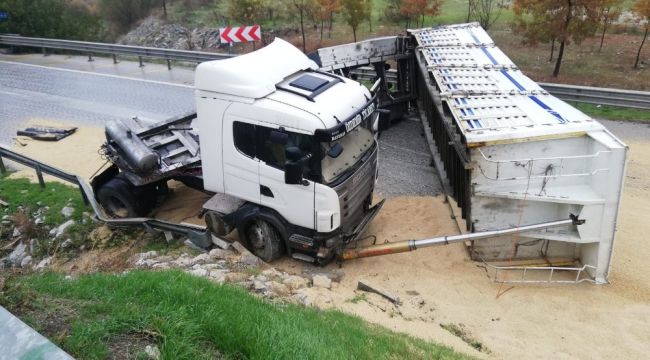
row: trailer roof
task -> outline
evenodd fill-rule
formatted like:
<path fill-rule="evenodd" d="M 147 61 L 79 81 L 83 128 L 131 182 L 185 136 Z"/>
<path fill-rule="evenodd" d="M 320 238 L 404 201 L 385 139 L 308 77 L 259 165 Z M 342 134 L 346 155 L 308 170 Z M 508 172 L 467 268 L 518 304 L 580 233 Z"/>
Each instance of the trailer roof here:
<path fill-rule="evenodd" d="M 319 67 L 298 49 L 282 39 L 276 38 L 272 43 L 256 51 L 229 59 L 204 62 L 198 65 L 195 74 L 195 89 L 243 97 L 258 99 L 273 93 L 276 89 L 276 85 L 291 75 L 303 70 L 311 69 L 315 70 Z"/>
<path fill-rule="evenodd" d="M 561 100 L 551 95 L 531 79 L 523 74 L 516 66 L 494 43 L 488 34 L 476 23 L 410 30 L 418 42 L 419 56 L 427 66 L 430 76 L 434 79 L 443 101 L 448 107 L 461 132 L 465 135 L 468 143 L 484 143 L 502 140 L 544 136 L 572 136 L 604 128 L 598 122 Z"/>

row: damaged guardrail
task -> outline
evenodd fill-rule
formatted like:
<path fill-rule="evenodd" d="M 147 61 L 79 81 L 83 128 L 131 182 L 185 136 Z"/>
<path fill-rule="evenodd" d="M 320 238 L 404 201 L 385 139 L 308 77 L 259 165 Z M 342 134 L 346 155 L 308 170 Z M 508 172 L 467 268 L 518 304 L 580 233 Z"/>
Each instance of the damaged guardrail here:
<path fill-rule="evenodd" d="M 127 218 L 115 219 L 106 217 L 96 200 L 92 189 L 83 178 L 69 173 L 25 156 L 4 147 L 0 145 L 0 173 L 5 173 L 7 170 L 2 158 L 7 159 L 35 170 L 40 184 L 44 186 L 43 174 L 50 175 L 79 187 L 82 196 L 85 202 L 91 206 L 98 221 L 112 227 L 140 226 L 149 232 L 157 234 L 164 233 L 171 233 L 183 236 L 199 247 L 206 248 L 210 246 L 213 242 L 211 233 L 206 227 L 192 224 L 178 224 L 151 218 Z"/>

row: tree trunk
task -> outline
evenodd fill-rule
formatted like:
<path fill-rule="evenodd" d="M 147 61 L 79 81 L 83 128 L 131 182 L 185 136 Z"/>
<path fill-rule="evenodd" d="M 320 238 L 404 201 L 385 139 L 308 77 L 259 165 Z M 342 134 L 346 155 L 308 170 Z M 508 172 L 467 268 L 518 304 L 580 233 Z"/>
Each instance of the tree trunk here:
<path fill-rule="evenodd" d="M 553 60 L 554 53 L 555 47 L 555 38 L 553 38 L 552 41 L 551 53 L 550 54 L 549 62 L 552 62 Z"/>
<path fill-rule="evenodd" d="M 607 28 L 607 21 L 605 21 L 605 23 L 603 25 L 603 29 L 601 37 L 599 49 L 598 51 L 601 52 L 603 46 L 605 35 Z"/>
<path fill-rule="evenodd" d="M 164 18 L 167 18 L 167 13 L 166 0 L 162 0 L 162 4 L 163 8 Z"/>
<path fill-rule="evenodd" d="M 650 29 L 650 25 L 647 25 L 645 29 L 645 31 L 641 44 L 637 53 L 634 68 L 637 69 L 640 61 L 640 57 L 642 50 L 643 47 L 647 37 L 649 29 Z"/>
<path fill-rule="evenodd" d="M 372 13 L 370 13 L 368 18 L 369 24 L 369 32 L 372 32 Z"/>
<path fill-rule="evenodd" d="M 560 49 L 559 47 L 558 57 L 555 66 L 553 74 L 554 77 L 557 77 L 559 74 L 562 61 L 564 53 L 565 45 L 565 40 L 560 41 Z"/>
<path fill-rule="evenodd" d="M 322 42 L 323 38 L 323 32 L 324 22 L 324 18 L 322 17 L 321 16 L 320 32 L 320 39 Z"/>
<path fill-rule="evenodd" d="M 354 41 L 352 42 L 357 42 L 356 31 L 356 27 L 352 27 L 353 33 L 353 37 Z"/>
<path fill-rule="evenodd" d="M 467 13 L 466 23 L 469 23 L 470 21 L 471 12 L 472 2 L 474 0 L 468 0 L 468 4 Z"/>
<path fill-rule="evenodd" d="M 421 23 L 420 27 L 423 28 L 424 26 L 424 13 L 422 13 L 421 16 Z"/>
<path fill-rule="evenodd" d="M 332 39 L 331 38 L 331 34 L 333 25 L 333 11 L 330 11 L 329 20 L 328 38 Z"/>
<path fill-rule="evenodd" d="M 304 33 L 303 11 L 303 9 L 301 8 L 299 8 L 300 22 L 301 31 L 302 39 L 302 44 L 303 52 L 306 52 L 305 31 Z"/>

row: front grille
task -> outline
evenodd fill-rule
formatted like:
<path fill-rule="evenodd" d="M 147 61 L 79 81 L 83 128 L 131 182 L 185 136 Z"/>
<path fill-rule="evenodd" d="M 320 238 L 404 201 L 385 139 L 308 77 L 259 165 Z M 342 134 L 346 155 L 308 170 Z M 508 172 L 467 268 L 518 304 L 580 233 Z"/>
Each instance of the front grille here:
<path fill-rule="evenodd" d="M 377 148 L 375 147 L 370 155 L 360 167 L 347 179 L 342 183 L 334 188 L 339 197 L 341 209 L 341 229 L 344 234 L 350 234 L 363 217 L 364 211 L 364 202 L 373 191 L 377 162 Z"/>

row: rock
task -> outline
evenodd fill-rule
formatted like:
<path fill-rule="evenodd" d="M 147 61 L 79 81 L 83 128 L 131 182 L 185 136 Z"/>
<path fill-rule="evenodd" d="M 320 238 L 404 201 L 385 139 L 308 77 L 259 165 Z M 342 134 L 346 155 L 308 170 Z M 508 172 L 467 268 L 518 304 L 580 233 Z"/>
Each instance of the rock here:
<path fill-rule="evenodd" d="M 32 262 L 32 257 L 30 256 L 25 256 L 27 257 L 23 258 L 20 264 L 21 269 L 22 268 L 25 268 L 31 264 Z"/>
<path fill-rule="evenodd" d="M 39 244 L 39 240 L 37 239 L 31 239 L 29 245 L 29 250 L 30 254 L 34 254 Z"/>
<path fill-rule="evenodd" d="M 269 280 L 266 276 L 260 275 L 259 275 L 254 278 L 254 280 L 256 280 L 262 282 L 267 282 Z"/>
<path fill-rule="evenodd" d="M 338 269 L 307 268 L 302 271 L 302 275 L 306 277 L 312 278 L 317 275 L 321 275 L 325 276 L 329 278 L 334 282 L 340 282 L 344 276 L 344 272 Z"/>
<path fill-rule="evenodd" d="M 253 254 L 249 252 L 248 253 L 244 253 L 240 258 L 240 262 L 244 264 L 253 266 L 258 265 L 262 262 L 261 261 L 258 257 Z"/>
<path fill-rule="evenodd" d="M 13 265 L 14 266 L 18 267 L 26 256 L 27 256 L 27 246 L 21 242 L 20 242 L 13 251 L 9 254 L 8 259 Z"/>
<path fill-rule="evenodd" d="M 152 258 L 158 256 L 158 252 L 153 250 L 151 251 L 146 252 L 138 254 L 138 258 L 141 260 L 151 259 Z"/>
<path fill-rule="evenodd" d="M 155 259 L 138 259 L 135 263 L 136 266 L 143 267 L 153 267 L 159 262 Z"/>
<path fill-rule="evenodd" d="M 172 264 L 178 267 L 186 267 L 191 265 L 191 260 L 189 257 L 183 256 L 182 256 L 173 261 Z"/>
<path fill-rule="evenodd" d="M 4 215 L 2 218 L 3 222 L 4 221 L 14 222 L 12 221 L 14 220 L 12 216 L 8 215 Z"/>
<path fill-rule="evenodd" d="M 44 223 L 44 219 L 42 217 L 38 217 L 34 220 L 34 224 L 37 225 L 42 225 Z"/>
<path fill-rule="evenodd" d="M 35 271 L 42 271 L 51 264 L 53 257 L 47 257 L 49 258 L 42 259 L 34 268 Z"/>
<path fill-rule="evenodd" d="M 314 275 L 312 279 L 313 285 L 314 287 L 321 288 L 325 288 L 329 289 L 331 288 L 332 280 L 327 277 L 323 275 Z"/>
<path fill-rule="evenodd" d="M 60 212 L 65 218 L 70 218 L 74 213 L 75 209 L 69 206 L 66 206 L 62 208 Z"/>
<path fill-rule="evenodd" d="M 13 238 L 19 238 L 22 233 L 18 227 L 14 227 L 12 235 Z"/>
<path fill-rule="evenodd" d="M 215 282 L 222 284 L 226 282 L 226 278 L 227 270 L 210 270 L 209 273 L 209 277 Z"/>
<path fill-rule="evenodd" d="M 204 277 L 208 276 L 209 275 L 209 271 L 205 269 L 201 268 L 197 268 L 197 269 L 190 270 L 189 273 L 195 276 Z"/>
<path fill-rule="evenodd" d="M 265 283 L 261 281 L 257 280 L 254 280 L 253 283 L 253 288 L 255 291 L 263 293 L 267 291 L 267 288 Z"/>
<path fill-rule="evenodd" d="M 155 360 L 159 360 L 161 356 L 160 350 L 159 350 L 157 346 L 153 345 L 147 345 L 145 348 L 145 352 L 149 359 Z"/>
<path fill-rule="evenodd" d="M 230 273 L 225 274 L 225 281 L 229 283 L 236 283 L 245 281 L 247 279 L 248 275 L 243 273 L 232 272 Z"/>
<path fill-rule="evenodd" d="M 220 249 L 213 249 L 209 251 L 209 256 L 215 259 L 225 259 L 230 256 L 234 255 L 235 254 L 231 251 Z"/>
<path fill-rule="evenodd" d="M 57 228 L 54 228 L 49 231 L 49 236 L 51 237 L 55 237 L 57 230 Z"/>
<path fill-rule="evenodd" d="M 211 260 L 211 258 L 209 254 L 205 253 L 197 256 L 192 259 L 191 262 L 192 265 L 197 264 L 204 264 L 209 261 Z"/>
<path fill-rule="evenodd" d="M 272 296 L 281 297 L 285 297 L 289 295 L 290 295 L 290 290 L 288 286 L 284 284 L 274 281 L 269 281 L 264 284 Z"/>
<path fill-rule="evenodd" d="M 75 224 L 75 221 L 71 219 L 60 225 L 55 229 L 55 233 L 54 237 L 57 238 L 64 234 L 67 229 L 71 226 Z"/>
<path fill-rule="evenodd" d="M 312 299 L 307 293 L 300 291 L 291 297 L 291 300 L 295 303 L 306 306 L 311 306 L 313 303 Z"/>
<path fill-rule="evenodd" d="M 274 268 L 270 268 L 263 271 L 262 271 L 261 275 L 265 276 L 268 278 L 280 277 L 281 275 L 281 273 L 275 269 Z"/>
<path fill-rule="evenodd" d="M 166 262 L 162 262 L 164 263 L 156 263 L 151 266 L 154 269 L 165 270 L 170 268 L 170 264 Z"/>
<path fill-rule="evenodd" d="M 293 291 L 303 288 L 307 287 L 308 283 L 308 281 L 304 278 L 299 276 L 293 275 L 288 275 L 282 282 L 286 285 Z"/>
<path fill-rule="evenodd" d="M 67 239 L 62 243 L 61 243 L 60 247 L 63 249 L 70 247 L 73 243 L 71 239 Z"/>

